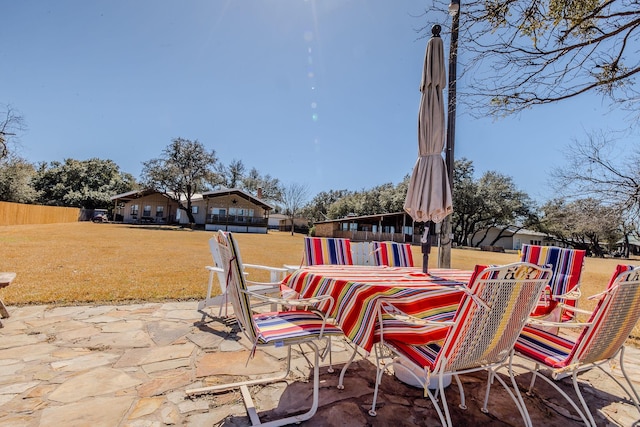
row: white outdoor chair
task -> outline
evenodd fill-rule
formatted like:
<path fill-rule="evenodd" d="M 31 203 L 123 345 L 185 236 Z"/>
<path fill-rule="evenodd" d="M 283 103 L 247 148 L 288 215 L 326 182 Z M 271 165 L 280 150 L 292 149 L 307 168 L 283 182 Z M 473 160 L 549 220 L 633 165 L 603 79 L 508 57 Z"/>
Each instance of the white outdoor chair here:
<path fill-rule="evenodd" d="M 215 305 L 219 305 L 219 312 L 218 316 L 222 316 L 222 310 L 225 309 L 225 316 L 227 316 L 227 303 L 226 280 L 222 266 L 222 261 L 216 236 L 209 239 L 209 249 L 215 266 L 207 266 L 205 267 L 209 273 L 208 286 L 206 298 L 198 303 L 198 310 L 202 310 L 207 307 Z M 244 264 L 244 269 L 250 269 L 266 271 L 270 272 L 270 282 L 263 282 L 247 281 L 249 290 L 253 293 L 265 295 L 279 295 L 280 291 L 280 285 L 288 270 L 284 268 L 273 267 L 253 264 Z M 211 297 L 215 275 L 217 277 L 221 292 L 217 297 Z"/>
<path fill-rule="evenodd" d="M 334 300 L 329 296 L 305 299 L 288 300 L 252 293 L 248 288 L 244 273 L 244 268 L 238 248 L 232 234 L 219 231 L 217 237 L 223 270 L 226 280 L 228 297 L 233 307 L 234 313 L 241 331 L 253 345 L 253 350 L 268 346 L 287 347 L 288 353 L 286 371 L 281 375 L 274 377 L 254 379 L 240 382 L 187 390 L 188 395 L 218 392 L 240 388 L 252 425 L 278 426 L 300 422 L 311 418 L 317 412 L 319 397 L 319 364 L 320 358 L 319 342 L 325 342 L 322 358 L 331 353 L 331 342 L 330 337 L 343 335 L 341 329 L 328 322 L 323 313 L 313 308 L 316 304 L 323 303 L 328 304 L 330 309 Z M 248 387 L 278 381 L 284 381 L 290 371 L 291 361 L 291 345 L 307 344 L 314 351 L 313 366 L 313 398 L 310 410 L 303 414 L 290 416 L 265 423 L 261 423 L 252 400 Z M 263 313 L 255 313 L 250 299 L 256 299 L 289 307 L 290 311 L 283 311 Z"/>
<path fill-rule="evenodd" d="M 624 344 L 640 317 L 640 267 L 618 265 L 605 292 L 590 297 L 599 299 L 597 305 L 592 313 L 574 308 L 575 312 L 591 315 L 587 322 L 553 322 L 532 320 L 524 329 L 517 341 L 515 347 L 517 354 L 535 363 L 534 369 L 530 369 L 532 377 L 529 389 L 531 394 L 536 378 L 541 378 L 553 387 L 569 402 L 587 425 L 597 426 L 581 391 L 578 382 L 578 373 L 597 367 L 616 382 L 629 397 L 640 413 L 640 398 L 625 370 L 624 361 Z M 574 389 L 581 404 L 583 410 L 553 381 L 567 375 L 571 376 Z M 563 328 L 582 328 L 581 334 L 574 340 L 538 328 L 542 326 L 551 326 Z M 629 388 L 625 387 L 622 383 L 603 367 L 606 362 L 619 366 Z M 540 367 L 550 368 L 551 379 L 541 372 Z M 615 361 L 619 354 L 619 363 Z"/>
<path fill-rule="evenodd" d="M 484 370 L 488 372 L 487 388 L 482 411 L 487 413 L 490 385 L 494 379 L 499 381 L 515 403 L 526 425 L 530 425 L 530 418 L 516 384 L 510 364 L 514 354 L 513 346 L 524 326 L 529 314 L 537 302 L 541 292 L 548 283 L 551 275 L 550 269 L 527 263 L 515 263 L 503 266 L 485 268 L 477 266 L 469 288 L 465 288 L 465 294 L 452 321 L 433 321 L 413 317 L 402 312 L 393 306 L 392 300 L 383 301 L 379 309 L 380 334 L 381 339 L 376 348 L 377 374 L 375 390 L 370 415 L 375 416 L 379 385 L 386 369 L 398 365 L 421 385 L 432 402 L 443 426 L 453 426 L 444 389 L 445 377 L 451 375 L 455 378 L 460 394 L 460 408 L 465 409 L 465 395 L 459 375 Z M 390 316 L 397 321 L 405 321 L 408 327 L 419 325 L 431 325 L 435 328 L 448 327 L 443 340 L 435 339 L 419 344 L 408 344 L 402 340 L 394 340 L 392 336 L 385 335 L 384 316 Z M 442 404 L 442 409 L 428 385 L 431 376 L 438 378 L 438 391 Z M 505 366 L 515 390 L 515 395 L 496 371 Z M 390 350 L 392 355 L 397 355 L 397 359 L 386 360 L 384 348 Z"/>

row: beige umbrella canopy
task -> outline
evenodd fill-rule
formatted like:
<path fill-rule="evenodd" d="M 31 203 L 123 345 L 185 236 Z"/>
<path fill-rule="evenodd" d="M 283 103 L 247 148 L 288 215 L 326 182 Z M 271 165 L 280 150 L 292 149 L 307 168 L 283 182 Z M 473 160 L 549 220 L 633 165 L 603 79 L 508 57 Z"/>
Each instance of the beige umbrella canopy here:
<path fill-rule="evenodd" d="M 439 35 L 440 25 L 435 25 L 432 30 L 433 36 L 428 40 L 420 89 L 422 93 L 420 104 L 418 120 L 418 137 L 419 155 L 412 173 L 404 206 L 405 211 L 417 222 L 440 222 L 448 215 L 453 212 L 451 192 L 445 161 L 442 155 L 445 137 L 445 124 L 443 90 L 446 84 L 446 73 L 444 67 L 444 53 L 443 42 Z M 429 226 L 427 225 L 422 239 L 424 255 L 428 255 L 428 232 Z M 426 273 L 428 256 L 424 256 L 423 269 Z"/>

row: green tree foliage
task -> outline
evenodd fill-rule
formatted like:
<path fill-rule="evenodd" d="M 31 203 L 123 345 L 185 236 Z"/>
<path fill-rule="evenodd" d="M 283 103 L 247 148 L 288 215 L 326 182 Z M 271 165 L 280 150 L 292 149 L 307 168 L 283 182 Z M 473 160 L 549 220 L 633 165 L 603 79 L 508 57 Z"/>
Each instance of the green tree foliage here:
<path fill-rule="evenodd" d="M 227 166 L 221 163 L 218 163 L 217 169 L 219 177 L 219 184 L 225 187 L 230 188 L 241 188 L 241 184 L 245 174 L 246 167 L 241 160 L 233 159 L 229 165 Z"/>
<path fill-rule="evenodd" d="M 620 212 L 616 207 L 603 205 L 600 201 L 592 198 L 585 198 L 572 201 L 567 201 L 563 199 L 555 199 L 548 202 L 541 208 L 544 215 L 541 222 L 542 230 L 558 239 L 568 246 L 585 249 L 596 256 L 603 256 L 602 244 L 612 247 L 623 235 L 622 229 L 623 221 Z"/>
<path fill-rule="evenodd" d="M 523 227 L 533 222 L 535 218 L 533 202 L 526 193 L 517 189 L 512 178 L 494 171 L 487 171 L 478 181 L 473 178 L 474 169 L 471 161 L 461 158 L 455 162 L 453 201 L 454 209 L 452 220 L 452 227 L 455 242 L 464 245 L 469 245 L 474 237 L 478 245 L 491 245 L 501 237 L 500 235 L 492 241 L 486 241 L 486 232 L 492 227 L 499 227 L 505 230 L 511 227 Z"/>
<path fill-rule="evenodd" d="M 457 87 L 467 92 L 457 98 L 462 102 L 469 102 L 476 108 L 474 113 L 481 115 L 487 112 L 499 115 L 521 111 L 532 106 L 560 101 L 588 92 L 598 92 L 630 107 L 638 102 L 639 87 L 633 78 L 640 70 L 639 42 L 640 28 L 640 8 L 637 1 L 619 0 L 598 1 L 594 0 L 471 0 L 462 2 L 460 12 L 459 46 L 465 53 L 458 58 L 464 84 Z M 435 0 L 427 11 L 427 17 L 437 16 L 438 24 L 445 15 L 450 0 Z"/>
<path fill-rule="evenodd" d="M 190 223 L 195 224 L 195 219 L 192 212 L 192 199 L 196 193 L 203 192 L 210 189 L 210 182 L 215 181 L 217 157 L 214 150 L 208 151 L 202 143 L 181 138 L 175 138 L 162 152 L 161 157 L 149 160 L 143 163 L 142 179 L 144 186 L 163 193 L 178 204 L 179 209 L 183 210 L 187 215 Z"/>
<path fill-rule="evenodd" d="M 12 155 L 0 160 L 0 200 L 10 202 L 31 204 L 36 202 L 37 198 L 37 193 L 32 184 L 36 171 L 34 165 L 19 157 Z"/>
<path fill-rule="evenodd" d="M 279 180 L 268 174 L 264 175 L 260 174 L 256 168 L 252 168 L 248 174 L 242 178 L 242 188 L 252 194 L 257 196 L 259 188 L 262 192 L 262 200 L 273 202 L 278 202 L 282 201 L 284 189 Z"/>
<path fill-rule="evenodd" d="M 343 217 L 349 214 L 353 214 L 358 216 L 397 212 L 402 211 L 406 195 L 409 178 L 407 175 L 404 180 L 396 186 L 390 183 L 380 185 L 368 190 L 364 190 L 355 192 L 347 192 L 340 198 L 326 208 L 326 214 L 330 220 Z M 311 205 L 309 210 L 314 211 L 314 209 Z M 321 211 L 315 209 L 316 213 Z"/>
<path fill-rule="evenodd" d="M 302 209 L 301 214 L 311 222 L 325 221 L 329 219 L 329 208 L 336 202 L 352 193 L 346 189 L 344 190 L 331 190 L 327 192 L 323 192 L 319 193 Z"/>
<path fill-rule="evenodd" d="M 66 159 L 62 162 L 41 163 L 38 167 L 33 183 L 33 187 L 38 193 L 38 203 L 48 205 L 79 207 L 88 209 L 103 208 L 109 208 L 111 204 L 110 196 L 136 189 L 137 185 L 134 178 L 131 174 L 121 172 L 118 166 L 113 161 L 94 158 L 87 160 Z"/>

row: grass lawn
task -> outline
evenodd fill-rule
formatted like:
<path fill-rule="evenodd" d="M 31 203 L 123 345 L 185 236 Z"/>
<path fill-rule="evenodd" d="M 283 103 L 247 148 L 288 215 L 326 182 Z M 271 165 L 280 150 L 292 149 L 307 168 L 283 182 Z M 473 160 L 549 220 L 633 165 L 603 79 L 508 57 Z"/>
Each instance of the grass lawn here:
<path fill-rule="evenodd" d="M 208 273 L 203 266 L 212 264 L 207 241 L 215 233 L 170 227 L 138 226 L 115 224 L 96 224 L 89 222 L 58 224 L 7 226 L 0 227 L 0 271 L 16 271 L 17 277 L 13 284 L 1 291 L 0 297 L 9 305 L 35 304 L 122 303 L 138 301 L 183 300 L 199 300 L 205 296 Z M 276 266 L 301 263 L 304 236 L 278 232 L 271 232 L 265 235 L 236 233 L 244 262 Z M 604 289 L 618 263 L 640 264 L 638 259 L 629 260 L 586 258 L 581 283 L 583 296 L 579 307 L 589 309 L 595 305 L 585 298 Z M 467 249 L 452 249 L 452 268 L 471 269 L 477 264 L 504 264 L 518 261 L 517 253 L 496 253 Z M 419 246 L 413 246 L 416 265 L 421 265 L 422 257 Z M 430 269 L 437 266 L 437 248 L 433 248 L 430 258 Z M 640 336 L 640 327 L 635 326 L 634 337 Z M 265 277 L 255 277 L 259 280 L 269 280 Z"/>

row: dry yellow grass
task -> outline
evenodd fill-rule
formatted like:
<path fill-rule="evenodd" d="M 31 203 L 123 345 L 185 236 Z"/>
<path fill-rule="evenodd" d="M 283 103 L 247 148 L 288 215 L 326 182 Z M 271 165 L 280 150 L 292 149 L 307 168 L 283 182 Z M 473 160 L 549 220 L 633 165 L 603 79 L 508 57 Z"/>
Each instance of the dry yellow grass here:
<path fill-rule="evenodd" d="M 123 303 L 132 301 L 185 300 L 197 300 L 204 297 L 208 275 L 203 266 L 211 264 L 207 241 L 214 233 L 170 227 L 153 227 L 83 222 L 79 223 L 8 226 L 0 227 L 0 271 L 12 271 L 18 273 L 15 282 L 3 290 L 1 296 L 6 303 L 12 305 L 30 304 Z M 266 235 L 236 233 L 244 262 L 268 265 L 299 264 L 302 258 L 303 236 L 287 233 L 271 232 Z M 587 258 L 582 276 L 583 295 L 588 296 L 600 292 L 606 285 L 617 263 L 626 262 L 638 264 L 638 260 L 624 261 L 613 259 Z M 453 249 L 452 254 L 452 268 L 471 269 L 477 264 L 503 264 L 518 261 L 517 253 L 493 253 L 467 249 Z M 433 248 L 430 258 L 430 269 L 437 265 L 437 248 Z M 417 265 L 421 264 L 420 248 L 416 246 L 413 250 Z M 580 307 L 590 309 L 594 302 L 581 298 Z M 640 328 L 636 327 L 633 336 L 640 336 Z M 255 277 L 266 281 L 268 277 Z"/>

